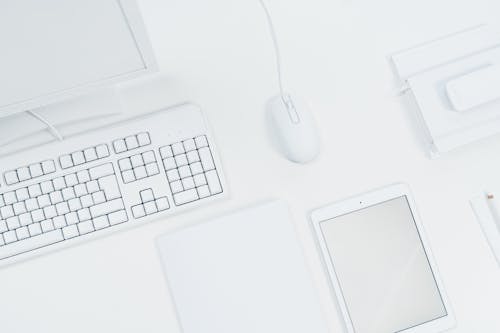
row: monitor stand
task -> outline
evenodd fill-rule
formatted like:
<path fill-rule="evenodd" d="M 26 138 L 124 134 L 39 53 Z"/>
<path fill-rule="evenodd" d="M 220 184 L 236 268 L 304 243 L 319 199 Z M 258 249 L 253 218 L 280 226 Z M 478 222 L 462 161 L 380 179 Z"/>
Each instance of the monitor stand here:
<path fill-rule="evenodd" d="M 88 131 L 114 122 L 123 117 L 123 109 L 121 103 L 119 94 L 116 88 L 112 87 L 96 90 L 89 94 L 76 97 L 72 99 L 33 110 L 53 125 L 64 138 Z M 28 113 L 20 113 L 3 118 L 0 118 L 0 156 L 4 156 L 48 143 L 58 139 L 50 132 L 45 124 Z"/>

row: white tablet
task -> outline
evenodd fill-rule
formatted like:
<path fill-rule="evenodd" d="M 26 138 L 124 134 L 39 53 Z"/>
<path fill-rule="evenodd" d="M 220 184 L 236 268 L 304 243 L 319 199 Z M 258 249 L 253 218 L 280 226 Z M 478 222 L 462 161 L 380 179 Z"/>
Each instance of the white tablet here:
<path fill-rule="evenodd" d="M 414 333 L 430 333 L 439 332 L 454 326 L 454 319 L 421 225 L 409 189 L 406 185 L 399 184 L 361 195 L 314 211 L 311 216 L 324 262 L 346 324 L 348 332 L 365 333 L 391 333 L 395 332 Z"/>

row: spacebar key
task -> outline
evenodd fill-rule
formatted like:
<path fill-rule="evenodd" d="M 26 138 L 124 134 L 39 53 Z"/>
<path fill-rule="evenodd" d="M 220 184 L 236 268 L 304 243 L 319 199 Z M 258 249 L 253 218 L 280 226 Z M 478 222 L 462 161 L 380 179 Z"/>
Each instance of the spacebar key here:
<path fill-rule="evenodd" d="M 0 260 L 33 250 L 56 243 L 64 240 L 61 230 L 55 230 L 50 232 L 49 232 L 35 236 L 0 247 Z"/>

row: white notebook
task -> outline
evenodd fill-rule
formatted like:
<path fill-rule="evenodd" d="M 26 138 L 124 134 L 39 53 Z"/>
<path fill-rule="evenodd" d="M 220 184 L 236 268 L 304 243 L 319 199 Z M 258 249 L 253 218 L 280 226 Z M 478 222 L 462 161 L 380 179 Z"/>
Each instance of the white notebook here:
<path fill-rule="evenodd" d="M 326 322 L 293 225 L 290 220 L 287 205 L 282 202 L 274 202 L 245 210 L 179 231 L 159 238 L 158 244 L 171 293 L 173 297 L 183 333 L 302 333 L 306 332 L 327 333 Z"/>

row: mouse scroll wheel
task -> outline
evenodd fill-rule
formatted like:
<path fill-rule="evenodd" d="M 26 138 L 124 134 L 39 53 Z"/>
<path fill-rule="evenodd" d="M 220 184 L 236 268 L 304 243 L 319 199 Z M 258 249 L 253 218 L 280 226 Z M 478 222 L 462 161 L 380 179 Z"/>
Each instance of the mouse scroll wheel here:
<path fill-rule="evenodd" d="M 286 102 L 285 102 L 288 113 L 289 116 L 292 123 L 297 124 L 300 122 L 300 119 L 295 106 L 293 102 L 290 98 L 287 98 Z"/>

